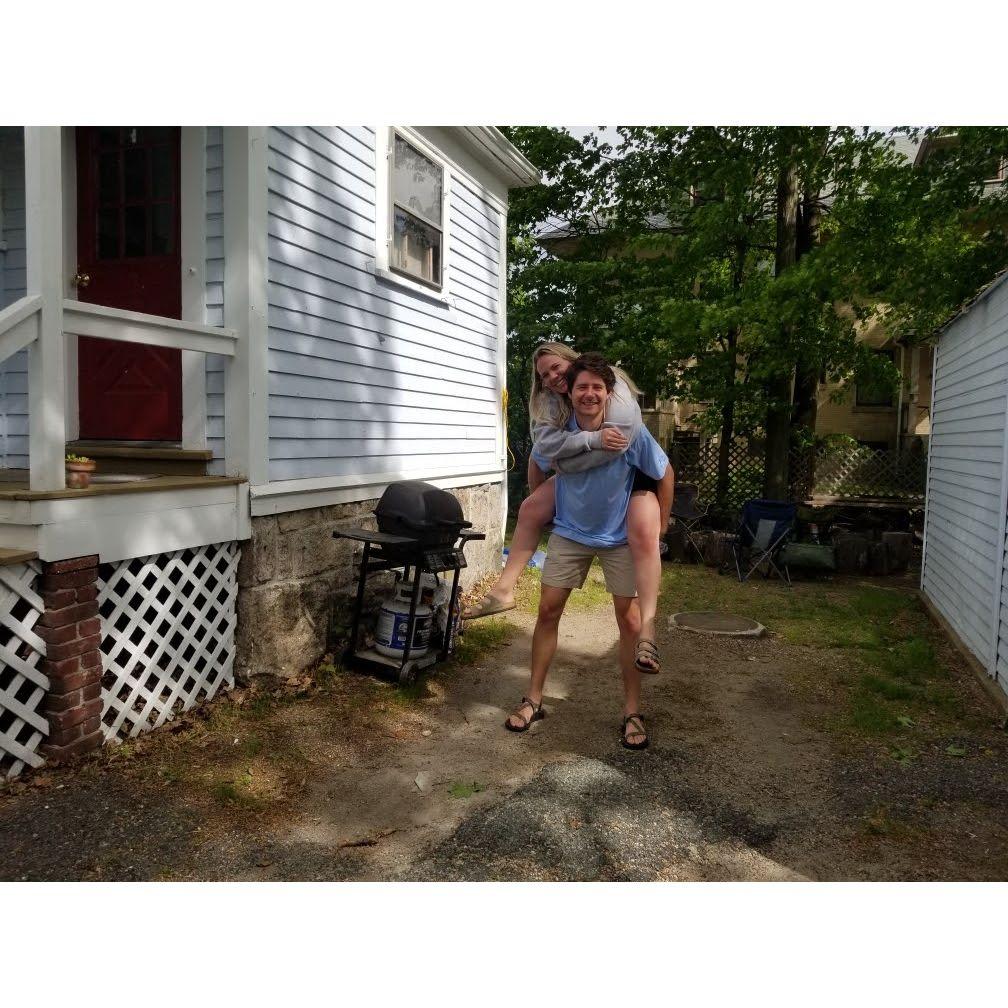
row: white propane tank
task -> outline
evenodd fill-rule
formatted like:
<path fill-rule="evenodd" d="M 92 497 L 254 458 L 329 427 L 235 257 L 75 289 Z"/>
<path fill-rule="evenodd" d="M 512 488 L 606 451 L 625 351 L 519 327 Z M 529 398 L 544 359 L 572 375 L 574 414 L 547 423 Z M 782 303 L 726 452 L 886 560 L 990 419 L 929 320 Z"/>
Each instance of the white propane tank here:
<path fill-rule="evenodd" d="M 375 650 L 388 657 L 401 658 L 406 647 L 406 636 L 414 582 L 402 582 L 397 584 L 391 595 L 382 602 L 377 621 L 375 636 Z M 410 657 L 419 657 L 429 652 L 433 615 L 433 609 L 422 601 L 429 593 L 426 584 L 422 584 L 415 616 L 414 631 L 410 649 Z M 423 575 L 425 580 L 430 575 Z"/>

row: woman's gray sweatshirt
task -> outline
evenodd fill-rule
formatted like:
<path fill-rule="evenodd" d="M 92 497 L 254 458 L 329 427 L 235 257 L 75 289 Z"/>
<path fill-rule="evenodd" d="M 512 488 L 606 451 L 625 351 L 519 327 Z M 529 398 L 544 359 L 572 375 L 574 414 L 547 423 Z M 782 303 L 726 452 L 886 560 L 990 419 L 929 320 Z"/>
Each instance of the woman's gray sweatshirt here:
<path fill-rule="evenodd" d="M 533 426 L 534 451 L 550 460 L 557 472 L 566 473 L 581 472 L 608 462 L 622 453 L 618 451 L 606 450 L 601 447 L 601 431 L 569 431 L 560 426 L 559 400 L 554 393 L 547 392 L 551 418 Z M 625 382 L 618 378 L 607 405 L 605 425 L 619 430 L 627 439 L 631 443 L 642 425 L 641 412 L 635 396 L 631 394 Z"/>

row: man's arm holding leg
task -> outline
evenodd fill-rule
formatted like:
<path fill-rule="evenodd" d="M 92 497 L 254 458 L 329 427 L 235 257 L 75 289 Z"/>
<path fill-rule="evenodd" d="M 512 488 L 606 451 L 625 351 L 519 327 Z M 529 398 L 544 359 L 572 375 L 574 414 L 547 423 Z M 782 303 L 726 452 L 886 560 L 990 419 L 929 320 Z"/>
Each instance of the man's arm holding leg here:
<path fill-rule="evenodd" d="M 547 476 L 540 468 L 531 455 L 528 460 L 527 471 L 527 480 L 530 492 L 534 491 L 546 480 Z"/>

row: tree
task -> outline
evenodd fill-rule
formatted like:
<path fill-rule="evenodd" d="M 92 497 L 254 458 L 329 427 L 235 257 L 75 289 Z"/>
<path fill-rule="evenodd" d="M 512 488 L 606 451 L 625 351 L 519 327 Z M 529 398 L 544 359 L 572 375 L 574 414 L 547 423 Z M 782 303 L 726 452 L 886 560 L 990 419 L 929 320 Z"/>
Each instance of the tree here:
<path fill-rule="evenodd" d="M 619 361 L 650 391 L 710 402 L 704 421 L 721 432 L 718 498 L 727 495 L 727 457 L 734 431 L 762 432 L 766 445 L 765 494 L 787 496 L 789 449 L 814 431 L 817 386 L 825 379 L 896 377 L 858 338 L 858 325 L 887 306 L 883 323 L 895 330 L 925 332 L 989 278 L 1005 260 L 1004 215 L 997 199 L 980 200 L 991 159 L 1008 153 L 1005 129 L 962 129 L 919 171 L 899 152 L 891 135 L 845 127 L 620 127 L 622 143 L 616 148 L 542 127 L 510 130 L 512 140 L 547 173 L 548 184 L 516 195 L 512 215 L 509 317 L 524 370 L 532 345 L 543 338 L 564 338 L 580 348 L 597 347 Z M 568 248 L 562 259 L 548 257 L 532 239 L 533 228 L 550 214 L 564 221 Z M 948 135 L 934 129 L 919 134 L 930 140 Z"/>

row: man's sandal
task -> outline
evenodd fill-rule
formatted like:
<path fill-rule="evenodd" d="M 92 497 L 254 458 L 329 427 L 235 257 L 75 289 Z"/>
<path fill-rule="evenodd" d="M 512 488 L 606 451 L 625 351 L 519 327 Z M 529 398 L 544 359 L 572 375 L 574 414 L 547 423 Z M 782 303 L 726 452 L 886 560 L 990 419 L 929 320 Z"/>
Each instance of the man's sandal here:
<path fill-rule="evenodd" d="M 634 665 L 640 672 L 648 674 L 658 674 L 661 669 L 658 650 L 654 642 L 646 639 L 639 639 L 636 645 L 636 649 Z"/>
<path fill-rule="evenodd" d="M 545 717 L 545 713 L 542 709 L 542 701 L 537 705 L 526 697 L 522 697 L 522 702 L 516 710 L 510 714 L 504 723 L 506 729 L 513 732 L 526 732 L 532 723 Z M 532 710 L 532 714 L 530 718 L 526 718 L 521 712 L 525 706 L 529 706 Z M 516 717 L 520 719 L 522 723 L 520 726 L 511 724 L 511 717 Z"/>
<path fill-rule="evenodd" d="M 488 594 L 478 602 L 465 608 L 462 613 L 462 620 L 476 619 L 505 612 L 516 608 L 515 602 L 505 603 Z"/>
<path fill-rule="evenodd" d="M 621 743 L 626 749 L 637 750 L 647 748 L 649 741 L 644 728 L 642 715 L 635 713 L 624 717 L 621 730 Z M 628 741 L 628 737 L 639 737 L 640 741 L 634 742 Z M 625 731 L 629 723 L 631 728 L 630 732 Z"/>

